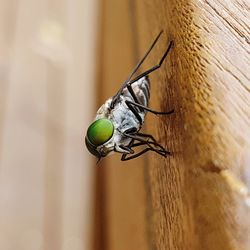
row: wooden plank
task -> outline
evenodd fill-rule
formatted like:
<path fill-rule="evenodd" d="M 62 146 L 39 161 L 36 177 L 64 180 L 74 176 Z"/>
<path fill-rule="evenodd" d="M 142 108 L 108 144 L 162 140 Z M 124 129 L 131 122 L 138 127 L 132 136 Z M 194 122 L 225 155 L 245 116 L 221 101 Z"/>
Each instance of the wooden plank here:
<path fill-rule="evenodd" d="M 120 155 L 113 156 L 104 160 L 98 168 L 98 199 L 97 204 L 98 216 L 98 220 L 96 224 L 100 242 L 96 245 L 96 249 L 146 249 L 147 246 L 145 217 L 146 213 L 145 207 L 146 197 L 144 187 L 143 160 L 140 159 L 135 162 L 120 163 Z M 98 105 L 101 105 L 105 100 L 116 92 L 122 83 L 127 77 L 136 63 L 135 59 L 136 42 L 134 39 L 133 29 L 131 25 L 134 25 L 131 19 L 131 12 L 129 1 L 105 0 L 103 4 L 101 23 L 100 52 L 100 71 L 98 85 L 99 94 Z"/>
<path fill-rule="evenodd" d="M 225 6 L 222 2 L 208 1 L 158 1 L 147 6 L 147 12 L 151 17 L 149 27 L 164 27 L 168 36 L 175 40 L 175 47 L 170 57 L 171 64 L 166 64 L 166 71 L 159 72 L 159 82 L 168 82 L 169 88 L 159 94 L 163 107 L 168 107 L 170 101 L 177 112 L 170 120 L 170 125 L 163 118 L 160 124 L 161 132 L 159 136 L 167 135 L 167 142 L 173 153 L 173 157 L 166 162 L 155 161 L 150 169 L 152 197 L 154 213 L 157 218 L 155 239 L 157 248 L 181 249 L 184 245 L 191 249 L 249 249 L 249 243 L 248 236 L 250 223 L 248 219 L 243 222 L 243 218 L 249 218 L 249 209 L 246 202 L 246 195 L 241 195 L 224 176 L 223 169 L 228 169 L 234 180 L 245 181 L 246 166 L 241 160 L 247 156 L 249 141 L 249 46 L 248 41 L 249 29 L 244 25 L 249 18 L 245 14 L 246 2 L 228 2 Z M 244 188 L 249 182 L 240 182 Z"/>
<path fill-rule="evenodd" d="M 113 168 L 114 158 L 106 163 L 106 195 L 107 199 L 106 212 L 109 221 L 107 225 L 109 249 L 137 249 L 140 240 L 132 237 L 137 234 L 129 226 L 129 222 L 142 225 L 140 233 L 143 237 L 144 243 L 140 249 L 198 249 L 249 249 L 250 218 L 249 213 L 249 185 L 250 123 L 249 82 L 250 76 L 249 66 L 250 62 L 249 43 L 250 32 L 249 27 L 249 3 L 245 1 L 215 1 L 211 0 L 189 1 L 155 0 L 157 1 L 137 1 L 137 19 L 140 48 L 145 48 L 145 41 L 150 41 L 163 28 L 164 34 L 157 49 L 149 60 L 151 64 L 157 61 L 166 47 L 167 41 L 173 38 L 175 45 L 163 67 L 151 77 L 152 85 L 152 96 L 158 96 L 152 99 L 151 106 L 164 110 L 175 109 L 175 114 L 170 117 L 149 117 L 147 123 L 152 134 L 157 134 L 157 139 L 173 153 L 167 160 L 152 154 L 149 166 L 144 170 L 135 159 L 127 174 L 123 169 L 126 164 L 116 162 Z M 116 73 L 126 66 L 110 61 L 113 53 L 107 54 L 111 49 L 117 57 L 116 41 L 125 51 L 129 46 L 124 42 L 113 39 L 119 34 L 126 34 L 124 12 L 117 17 L 118 9 L 126 10 L 125 6 L 112 10 L 110 5 L 107 27 L 113 31 L 105 34 L 110 39 L 105 51 L 105 74 L 114 76 L 112 65 L 116 64 Z M 146 205 L 143 221 L 130 211 L 129 206 L 135 211 Z M 136 192 L 137 201 L 125 198 L 131 195 L 132 191 L 144 189 L 148 193 Z M 134 178 L 137 169 L 141 167 L 140 177 Z M 113 90 L 114 86 L 102 88 Z M 114 29 L 118 25 L 124 29 Z"/>

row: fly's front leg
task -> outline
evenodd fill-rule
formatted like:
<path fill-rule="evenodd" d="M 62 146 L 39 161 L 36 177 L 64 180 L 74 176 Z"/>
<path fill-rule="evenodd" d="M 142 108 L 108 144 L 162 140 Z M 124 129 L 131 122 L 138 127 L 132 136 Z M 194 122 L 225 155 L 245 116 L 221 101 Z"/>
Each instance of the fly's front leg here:
<path fill-rule="evenodd" d="M 124 154 L 132 154 L 135 152 L 129 147 L 131 146 L 119 145 L 115 145 L 114 150 L 116 152 Z"/>
<path fill-rule="evenodd" d="M 165 151 L 170 154 L 170 152 L 166 151 L 165 148 L 158 143 L 157 142 L 155 138 L 151 135 L 149 134 L 138 133 L 140 132 L 137 133 L 138 136 L 146 138 L 147 141 L 152 144 L 160 148 L 161 148 L 161 150 Z M 151 139 L 152 141 L 149 140 Z"/>
<path fill-rule="evenodd" d="M 149 151 L 153 151 L 164 157 L 166 157 L 169 153 L 169 152 L 164 150 L 164 151 L 156 149 L 150 146 L 151 147 L 146 148 L 141 151 L 140 152 L 129 155 L 130 154 L 123 154 L 121 158 L 121 161 L 125 161 L 133 159 L 138 157 L 144 154 Z M 152 143 L 146 142 L 138 142 L 140 143 L 136 143 L 130 146 L 132 148 L 130 149 L 137 147 L 145 145 L 149 145 Z"/>
<path fill-rule="evenodd" d="M 133 159 L 138 157 L 147 152 L 151 150 L 150 148 L 147 148 L 145 149 L 140 152 L 136 154 L 131 155 L 125 154 L 122 155 L 121 160 L 121 161 L 125 161 Z"/>
<path fill-rule="evenodd" d="M 127 131 L 123 134 L 126 136 L 137 140 L 144 143 L 148 143 L 149 146 L 153 145 L 160 148 L 160 151 L 163 151 L 168 153 L 169 154 L 171 153 L 167 151 L 166 152 L 165 148 L 158 143 L 157 142 L 155 138 L 151 135 L 150 134 L 146 134 L 131 130 L 132 131 Z M 134 143 L 133 145 L 135 145 Z M 151 140 L 153 141 L 150 141 Z"/>
<path fill-rule="evenodd" d="M 160 144 L 156 142 L 155 138 L 152 135 L 148 134 L 139 133 L 135 127 L 133 127 L 129 129 L 122 133 L 125 137 L 131 138 L 131 140 L 129 144 L 125 146 L 121 145 L 118 146 L 123 149 L 127 150 L 122 154 L 121 161 L 125 161 L 136 158 L 149 151 L 153 151 L 164 157 L 165 157 L 170 154 L 170 152 L 165 150 Z M 147 146 L 147 148 L 145 148 L 139 152 L 137 153 L 134 152 L 134 149 L 139 147 L 142 146 Z M 135 144 L 135 141 L 139 141 L 137 142 Z"/>
<path fill-rule="evenodd" d="M 130 149 L 131 148 L 143 145 L 147 145 L 149 148 L 146 152 L 149 150 L 154 151 L 161 155 L 166 156 L 166 155 L 170 155 L 170 152 L 164 149 L 161 145 L 157 143 L 153 137 L 153 136 L 145 134 L 137 133 L 131 134 L 123 133 L 124 135 L 134 140 L 140 141 L 138 142 L 140 143 L 136 143 L 132 145 L 129 145 Z M 149 139 L 149 138 L 153 138 L 151 142 Z"/>

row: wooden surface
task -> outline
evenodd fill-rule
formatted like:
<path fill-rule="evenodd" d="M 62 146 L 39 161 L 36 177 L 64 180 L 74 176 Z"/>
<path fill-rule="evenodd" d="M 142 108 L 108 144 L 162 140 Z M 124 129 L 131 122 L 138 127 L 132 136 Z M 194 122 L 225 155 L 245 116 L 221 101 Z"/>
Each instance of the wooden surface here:
<path fill-rule="evenodd" d="M 163 29 L 164 35 L 146 65 L 152 65 L 157 62 L 170 39 L 174 40 L 175 46 L 161 69 L 151 77 L 152 85 L 152 100 L 150 106 L 163 110 L 175 109 L 175 114 L 170 117 L 147 117 L 147 131 L 155 135 L 158 140 L 172 152 L 172 156 L 165 159 L 151 153 L 147 155 L 146 162 L 141 158 L 128 163 L 119 162 L 117 155 L 110 157 L 103 164 L 103 168 L 99 170 L 101 183 L 100 191 L 105 201 L 101 204 L 100 217 L 104 223 L 103 227 L 102 249 L 231 249 L 250 249 L 250 209 L 249 198 L 250 178 L 250 28 L 250 4 L 246 1 L 216 1 L 212 0 L 190 1 L 157 0 L 153 2 L 137 0 L 133 10 L 136 14 L 132 20 L 135 26 L 131 25 L 131 1 L 104 1 L 102 29 L 102 55 L 100 65 L 101 91 L 100 103 L 115 92 L 119 85 L 128 75 L 133 63 L 134 48 L 138 47 L 141 56 L 156 34 Z"/>
<path fill-rule="evenodd" d="M 144 249 L 147 245 L 145 241 L 146 229 L 145 214 L 146 210 L 145 203 L 146 196 L 144 188 L 144 174 L 143 159 L 139 159 L 135 162 L 129 162 L 121 166 L 120 161 L 120 155 L 113 155 L 113 157 L 104 160 L 98 168 L 97 191 L 97 222 L 96 226 L 99 237 L 99 242 L 96 238 L 96 249 L 129 249 L 130 245 L 128 242 L 133 242 L 134 249 Z M 107 98 L 117 91 L 117 89 L 125 79 L 136 62 L 134 52 L 134 42 L 133 33 L 130 26 L 134 24 L 131 19 L 130 6 L 127 1 L 103 1 L 101 21 L 100 42 L 100 47 L 99 51 L 100 55 L 99 62 L 100 75 L 98 83 L 99 95 L 98 106 L 102 104 Z M 136 222 L 132 219 L 136 217 Z M 129 191 L 133 192 L 132 196 Z"/>

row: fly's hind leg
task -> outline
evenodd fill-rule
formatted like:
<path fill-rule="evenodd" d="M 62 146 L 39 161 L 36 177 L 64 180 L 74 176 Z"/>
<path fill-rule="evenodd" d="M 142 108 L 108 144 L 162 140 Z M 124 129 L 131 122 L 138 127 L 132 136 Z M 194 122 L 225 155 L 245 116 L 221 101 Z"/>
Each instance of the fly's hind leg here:
<path fill-rule="evenodd" d="M 153 144 L 159 151 L 160 152 L 165 152 L 166 154 L 170 154 L 170 152 L 168 151 L 162 146 L 158 143 L 152 135 L 135 132 L 137 133 L 124 133 L 124 135 L 134 140 L 136 140 L 142 143 L 148 144 L 149 147 L 152 147 Z M 151 140 L 153 141 L 150 141 Z"/>
<path fill-rule="evenodd" d="M 132 80 L 131 79 L 134 73 L 131 74 L 128 81 L 127 82 L 126 80 L 121 89 L 114 98 L 113 99 L 111 104 L 111 108 L 113 108 L 115 102 L 118 97 L 122 92 L 121 90 L 122 90 L 126 87 L 131 95 L 134 101 L 135 102 L 129 101 L 127 99 L 126 103 L 130 110 L 131 110 L 138 120 L 140 124 L 142 124 L 142 120 L 140 116 L 134 106 L 136 106 L 139 110 L 140 111 L 146 110 L 152 113 L 157 114 L 162 114 L 164 115 L 169 114 L 175 112 L 172 110 L 169 112 L 159 112 L 148 108 L 140 103 L 136 95 L 135 94 L 133 89 L 131 85 L 135 82 L 142 78 L 147 76 L 154 71 L 160 68 L 162 64 L 167 56 L 173 44 L 173 41 L 171 41 L 167 49 L 163 55 L 159 63 L 153 67 L 141 74 Z M 158 39 L 161 33 L 160 33 L 156 40 L 154 42 L 152 47 L 149 51 L 148 54 Z M 145 60 L 146 56 L 143 58 L 141 63 Z"/>
<path fill-rule="evenodd" d="M 123 90 L 131 80 L 131 79 L 143 63 L 156 44 L 158 40 L 163 32 L 162 30 L 155 39 L 143 57 L 137 64 L 126 81 L 124 82 L 119 90 L 116 94 L 112 99 L 111 106 L 110 104 L 111 109 L 113 109 L 116 102 L 119 98 Z"/>
<path fill-rule="evenodd" d="M 143 77 L 147 76 L 161 67 L 161 66 L 168 54 L 170 50 L 174 43 L 175 42 L 171 41 L 170 42 L 167 48 L 167 49 L 160 60 L 158 64 L 147 70 L 141 74 L 140 74 L 133 79 L 131 81 L 131 79 L 136 72 L 142 64 L 155 45 L 159 38 L 162 33 L 161 31 L 151 46 L 144 56 L 139 62 L 136 66 L 135 68 L 130 75 L 128 79 L 124 82 L 122 86 L 117 93 L 113 98 L 111 104 L 111 109 L 113 109 L 116 102 L 120 96 L 124 88 L 130 86 L 135 82 L 142 78 Z"/>
<path fill-rule="evenodd" d="M 147 70 L 141 74 L 135 77 L 133 80 L 129 81 L 130 84 L 132 84 L 137 81 L 143 77 L 147 76 L 151 73 L 160 68 L 162 64 L 167 56 L 170 50 L 174 43 L 175 42 L 171 41 L 170 42 L 167 48 L 167 49 L 160 60 L 158 64 Z"/>
<path fill-rule="evenodd" d="M 159 144 L 156 141 L 152 135 L 144 134 L 140 133 L 136 132 L 138 133 L 131 134 L 127 133 L 123 133 L 124 135 L 132 139 L 132 140 L 128 146 L 126 147 L 129 148 L 130 148 L 131 152 L 133 149 L 131 148 L 135 148 L 141 146 L 148 146 L 148 147 L 137 153 L 133 153 L 129 154 L 124 153 L 121 158 L 122 161 L 124 161 L 136 158 L 145 153 L 149 151 L 153 151 L 164 157 L 165 157 L 168 155 L 170 155 L 170 152 L 166 150 Z M 134 142 L 136 140 L 140 142 L 134 143 Z M 151 139 L 152 141 L 149 140 Z"/>
<path fill-rule="evenodd" d="M 141 124 L 142 124 L 142 120 L 140 116 L 136 110 L 133 106 L 134 106 L 138 107 L 140 111 L 146 110 L 157 115 L 166 115 L 170 114 L 174 112 L 174 110 L 172 110 L 168 112 L 159 112 L 151 109 L 141 104 L 138 100 L 131 85 L 143 77 L 147 76 L 154 71 L 160 68 L 162 64 L 167 56 L 173 44 L 173 41 L 171 41 L 167 49 L 161 59 L 159 63 L 153 67 L 141 74 L 134 79 L 128 82 L 126 82 L 126 86 L 129 92 L 134 100 L 134 102 L 127 100 L 126 103 L 127 105 L 136 117 L 140 123 Z"/>

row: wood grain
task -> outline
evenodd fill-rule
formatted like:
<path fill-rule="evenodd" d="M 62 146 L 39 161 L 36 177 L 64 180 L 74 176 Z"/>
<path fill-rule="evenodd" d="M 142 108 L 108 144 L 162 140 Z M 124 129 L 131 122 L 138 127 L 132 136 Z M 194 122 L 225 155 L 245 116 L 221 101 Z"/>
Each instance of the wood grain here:
<path fill-rule="evenodd" d="M 247 25 L 244 4 L 229 2 L 226 6 L 213 1 L 180 1 L 176 2 L 166 1 L 158 1 L 153 4 L 148 4 L 145 9 L 151 17 L 151 27 L 166 27 L 167 36 L 175 40 L 175 48 L 171 56 L 171 65 L 167 68 L 165 75 L 159 74 L 159 82 L 167 82 L 170 87 L 161 97 L 163 107 L 168 107 L 170 102 L 175 106 L 176 112 L 173 122 L 168 125 L 163 119 L 160 125 L 160 131 L 166 131 L 168 142 L 173 151 L 173 156 L 166 165 L 160 164 L 158 159 L 153 162 L 150 169 L 152 196 L 156 229 L 155 239 L 157 249 L 195 249 L 249 249 L 249 220 L 244 218 L 249 218 L 249 208 L 246 202 L 247 196 L 242 194 L 232 187 L 232 183 L 221 174 L 221 169 L 230 169 L 230 174 L 236 182 L 246 174 L 247 165 L 243 166 L 243 160 L 249 152 L 249 52 Z M 247 184 L 242 183 L 243 187 L 249 185 L 249 179 Z M 159 137 L 165 134 L 159 133 Z"/>
<path fill-rule="evenodd" d="M 140 48 L 144 49 L 162 28 L 164 32 L 164 36 L 149 61 L 151 65 L 157 61 L 169 40 L 173 38 L 175 45 L 167 61 L 161 69 L 151 77 L 152 85 L 152 107 L 158 107 L 162 110 L 175 109 L 175 114 L 170 117 L 155 118 L 150 116 L 147 120 L 149 131 L 158 135 L 157 139 L 172 152 L 172 156 L 165 160 L 155 155 L 150 155 L 150 163 L 145 169 L 134 160 L 134 166 L 125 174 L 121 173 L 124 163 L 115 162 L 115 167 L 106 166 L 106 185 L 113 188 L 106 189 L 106 196 L 110 196 L 106 214 L 111 222 L 107 225 L 109 249 L 137 249 L 138 239 L 126 240 L 134 234 L 128 230 L 130 222 L 139 223 L 140 219 L 127 208 L 132 206 L 135 211 L 146 205 L 144 212 L 144 224 L 147 234 L 143 233 L 144 241 L 144 249 L 250 249 L 250 216 L 249 197 L 250 179 L 249 175 L 250 153 L 250 48 L 250 22 L 249 1 L 217 1 L 211 0 L 189 1 L 183 0 L 177 1 L 169 0 L 143 1 L 138 0 L 136 9 L 138 30 Z M 133 190 L 141 189 L 143 184 L 146 193 L 137 193 L 137 201 L 143 197 L 140 204 L 132 199 L 124 199 L 124 197 L 133 196 Z M 143 169 L 138 179 L 134 179 L 134 174 L 139 168 Z M 123 34 L 125 25 L 112 31 Z M 120 19 L 112 16 L 112 23 L 121 24 Z M 127 48 L 127 40 L 119 43 L 119 47 Z M 119 216 L 114 213 L 115 206 L 119 211 Z M 113 63 L 108 62 L 107 66 L 112 67 Z M 125 67 L 117 64 L 116 68 Z M 124 225 L 124 217 L 128 223 Z"/>

